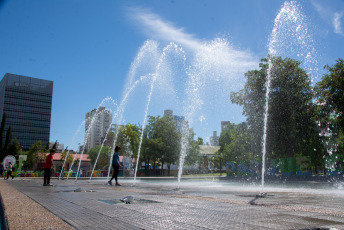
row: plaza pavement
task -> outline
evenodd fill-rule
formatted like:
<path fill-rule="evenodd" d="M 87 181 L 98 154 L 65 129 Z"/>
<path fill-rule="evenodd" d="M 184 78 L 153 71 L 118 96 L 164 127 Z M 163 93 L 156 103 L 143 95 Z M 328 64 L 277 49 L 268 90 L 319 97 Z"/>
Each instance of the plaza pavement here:
<path fill-rule="evenodd" d="M 95 179 L 91 181 L 70 179 L 61 181 L 51 180 L 57 186 L 51 187 L 42 187 L 42 179 L 16 178 L 14 180 L 0 181 L 0 192 L 5 208 L 5 212 L 10 230 L 17 229 L 157 229 L 278 229 L 344 229 L 344 194 L 343 187 L 333 185 L 333 183 L 310 181 L 299 182 L 305 189 L 281 188 L 265 187 L 266 196 L 259 196 L 262 188 L 237 183 L 197 180 L 183 180 L 179 186 L 175 179 L 150 181 L 139 180 L 134 184 L 132 180 L 125 180 L 121 178 L 122 186 L 108 186 L 105 179 L 101 180 Z M 127 196 L 132 196 L 133 202 L 128 205 L 119 200 Z M 307 182 L 311 187 L 315 184 L 322 186 L 325 190 L 307 188 Z"/>

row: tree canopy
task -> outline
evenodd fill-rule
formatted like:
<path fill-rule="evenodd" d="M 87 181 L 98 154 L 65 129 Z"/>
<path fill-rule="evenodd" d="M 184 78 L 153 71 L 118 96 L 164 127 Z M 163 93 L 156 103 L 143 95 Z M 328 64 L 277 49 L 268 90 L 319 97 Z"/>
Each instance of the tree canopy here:
<path fill-rule="evenodd" d="M 41 161 L 42 162 L 44 162 L 46 157 L 44 153 L 45 153 L 45 147 L 43 146 L 41 141 L 38 141 L 34 144 L 33 144 L 31 148 L 26 152 L 27 158 L 28 159 L 24 162 L 24 166 L 28 168 L 31 168 L 35 171 L 37 168 L 37 163 Z"/>
<path fill-rule="evenodd" d="M 141 134 L 140 129 L 137 125 L 129 124 L 119 127 L 119 132 L 117 140 L 116 145 L 121 146 L 121 154 L 125 156 L 136 157 L 138 151 L 140 135 Z"/>
<path fill-rule="evenodd" d="M 236 125 L 237 124 L 230 123 L 227 130 L 221 133 L 219 140 L 220 150 L 222 157 L 225 161 L 234 161 L 238 163 L 246 163 L 250 160 L 254 158 L 251 142 L 252 137 L 247 123 L 243 123 Z"/>
<path fill-rule="evenodd" d="M 344 59 L 338 59 L 336 64 L 332 66 L 327 65 L 324 67 L 328 72 L 323 76 L 321 81 L 317 83 L 316 89 L 318 102 L 322 107 L 322 113 L 330 124 L 331 129 L 344 132 Z"/>
<path fill-rule="evenodd" d="M 142 158 L 149 162 L 151 160 L 155 161 L 159 160 L 163 164 L 172 164 L 177 162 L 179 158 L 180 148 L 180 143 L 181 133 L 178 131 L 173 118 L 165 116 L 164 117 L 156 116 L 158 117 L 149 116 L 148 123 L 144 131 L 144 139 L 142 151 Z"/>
<path fill-rule="evenodd" d="M 91 164 L 94 165 L 97 159 L 97 162 L 96 168 L 99 169 L 103 170 L 108 168 L 111 155 L 113 152 L 110 147 L 106 146 L 103 146 L 102 150 L 101 147 L 102 146 L 96 146 L 92 148 L 87 152 L 88 156 L 88 160 L 89 158 L 91 160 Z M 98 153 L 99 154 L 99 158 L 98 155 Z M 97 158 L 97 156 L 98 157 L 98 161 Z"/>
<path fill-rule="evenodd" d="M 324 68 L 328 71 L 317 84 L 315 88 L 316 92 L 316 96 L 318 108 L 317 119 L 319 122 L 319 126 L 324 130 L 331 133 L 331 137 L 326 141 L 332 143 L 328 148 L 333 148 L 333 151 L 343 153 L 344 149 L 343 145 L 344 139 L 344 60 L 339 58 L 333 66 L 327 65 Z"/>
<path fill-rule="evenodd" d="M 289 157 L 301 151 L 300 149 L 306 138 L 309 138 L 311 128 L 315 123 L 311 121 L 312 112 L 312 90 L 310 78 L 304 70 L 300 66 L 301 62 L 288 58 L 283 59 L 280 57 L 271 57 L 273 67 L 271 71 L 271 87 L 269 97 L 267 152 L 277 157 Z M 238 92 L 231 93 L 231 98 L 232 102 L 243 106 L 243 114 L 247 119 L 247 123 L 251 131 L 252 136 L 252 140 L 255 146 L 254 150 L 256 155 L 259 155 L 262 147 L 263 125 L 267 75 L 268 77 L 268 58 L 264 58 L 260 64 L 260 69 L 249 71 L 245 74 L 247 81 L 243 89 Z"/>

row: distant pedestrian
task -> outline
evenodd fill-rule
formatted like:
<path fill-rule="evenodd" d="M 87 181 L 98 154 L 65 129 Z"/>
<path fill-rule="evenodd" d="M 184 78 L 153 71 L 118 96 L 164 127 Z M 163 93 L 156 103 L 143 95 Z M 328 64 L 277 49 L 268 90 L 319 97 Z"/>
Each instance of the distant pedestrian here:
<path fill-rule="evenodd" d="M 9 162 L 9 166 L 7 168 L 7 181 L 11 175 L 12 181 L 13 179 L 13 174 L 12 174 L 14 166 L 13 166 L 11 162 Z"/>
<path fill-rule="evenodd" d="M 108 182 L 108 184 L 112 186 L 112 181 L 115 177 L 116 184 L 114 185 L 118 186 L 122 186 L 118 183 L 118 178 L 119 168 L 121 167 L 121 163 L 120 162 L 118 153 L 120 152 L 121 148 L 118 146 L 116 146 L 115 151 L 113 155 L 112 164 L 113 169 L 112 173 L 112 177 Z"/>
<path fill-rule="evenodd" d="M 0 162 L 0 176 L 4 178 L 5 179 L 4 171 L 5 171 L 3 164 L 3 162 Z"/>
<path fill-rule="evenodd" d="M 50 178 L 54 164 L 53 166 L 53 155 L 55 154 L 55 150 L 51 148 L 50 153 L 46 158 L 46 162 L 44 166 L 44 182 L 43 186 L 53 186 L 50 182 Z"/>

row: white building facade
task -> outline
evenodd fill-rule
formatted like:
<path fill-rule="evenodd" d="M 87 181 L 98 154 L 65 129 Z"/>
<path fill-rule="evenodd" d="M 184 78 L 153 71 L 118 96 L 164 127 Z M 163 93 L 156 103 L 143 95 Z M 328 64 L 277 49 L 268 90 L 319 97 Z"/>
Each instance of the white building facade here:
<path fill-rule="evenodd" d="M 210 145 L 213 146 L 219 146 L 219 136 L 217 136 L 217 131 L 213 131 L 213 136 L 210 137 Z"/>
<path fill-rule="evenodd" d="M 179 132 L 183 132 L 185 129 L 189 128 L 188 122 L 186 121 L 184 116 L 181 116 L 173 115 L 173 111 L 168 109 L 164 111 L 164 116 L 173 118 L 174 121 L 176 125 L 176 127 Z"/>
<path fill-rule="evenodd" d="M 85 151 L 87 151 L 94 147 L 102 144 L 111 125 L 112 121 L 112 116 L 111 112 L 106 109 L 104 108 L 106 107 L 99 107 L 98 109 L 94 109 L 86 114 L 85 121 Z"/>

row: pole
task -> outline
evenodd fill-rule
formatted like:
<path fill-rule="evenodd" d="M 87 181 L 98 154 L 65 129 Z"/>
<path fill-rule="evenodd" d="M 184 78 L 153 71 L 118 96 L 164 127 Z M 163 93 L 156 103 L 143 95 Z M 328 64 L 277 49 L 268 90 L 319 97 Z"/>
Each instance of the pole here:
<path fill-rule="evenodd" d="M 220 156 L 220 178 L 222 175 L 221 171 L 222 169 L 222 165 L 221 162 L 222 164 L 221 159 L 221 154 Z"/>

